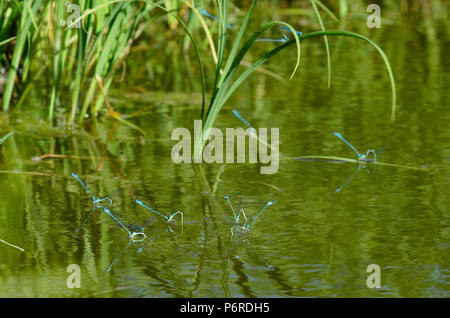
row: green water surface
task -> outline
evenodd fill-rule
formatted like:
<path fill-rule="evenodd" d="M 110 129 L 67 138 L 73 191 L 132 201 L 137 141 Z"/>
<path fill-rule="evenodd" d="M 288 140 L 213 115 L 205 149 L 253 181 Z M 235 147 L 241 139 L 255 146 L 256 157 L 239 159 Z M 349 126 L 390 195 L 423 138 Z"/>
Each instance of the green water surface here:
<path fill-rule="evenodd" d="M 391 100 L 390 86 L 382 59 L 372 47 L 353 39 L 331 39 L 332 61 L 332 86 L 327 88 L 326 58 L 322 40 L 311 41 L 303 46 L 301 70 L 292 80 L 281 81 L 262 73 L 256 73 L 239 88 L 220 113 L 215 128 L 244 127 L 230 110 L 238 109 L 254 127 L 280 127 L 280 151 L 283 155 L 278 172 L 272 175 L 260 175 L 260 164 L 173 164 L 171 131 L 179 126 L 191 129 L 200 112 L 200 95 L 190 89 L 139 95 L 127 85 L 145 85 L 145 66 L 136 64 L 136 81 L 129 78 L 112 92 L 112 101 L 126 113 L 127 107 L 141 110 L 141 115 L 128 119 L 143 129 L 146 135 L 106 117 L 87 120 L 84 126 L 67 132 L 61 124 L 55 128 L 39 118 L 46 118 L 41 110 L 47 99 L 30 98 L 28 110 L 1 114 L 1 135 L 11 130 L 15 132 L 1 147 L 0 176 L 0 239 L 23 248 L 23 252 L 0 242 L 0 297 L 383 297 L 450 297 L 450 195 L 450 134 L 448 41 L 431 41 L 418 32 L 386 27 L 369 35 L 383 47 L 391 60 L 398 90 L 398 106 L 396 122 L 390 122 Z M 430 169 L 425 171 L 368 164 L 347 181 L 358 168 L 358 164 L 293 160 L 288 158 L 310 155 L 337 156 L 355 158 L 353 151 L 333 135 L 333 131 L 341 132 L 361 152 L 376 148 L 379 161 Z M 92 212 L 91 197 L 69 173 L 76 172 L 96 197 L 111 193 L 113 213 L 125 223 L 144 225 L 147 238 L 143 243 L 128 243 L 127 234 L 110 216 L 98 209 Z M 253 205 L 244 207 L 247 217 L 255 215 L 266 201 L 276 200 L 275 205 L 267 207 L 246 238 L 238 240 L 229 234 L 234 217 L 223 195 L 229 195 L 235 205 L 244 197 Z M 294 48 L 264 66 L 288 79 L 296 58 Z M 162 218 L 133 203 L 136 198 L 167 215 L 176 209 L 184 212 L 184 225 L 167 226 Z M 366 284 L 369 264 L 379 264 L 381 271 L 381 289 L 369 289 Z M 81 288 L 68 288 L 66 281 L 70 274 L 66 270 L 71 263 L 79 265 L 81 272 Z M 34 158 L 47 154 L 62 154 L 70 157 L 39 160 Z"/>

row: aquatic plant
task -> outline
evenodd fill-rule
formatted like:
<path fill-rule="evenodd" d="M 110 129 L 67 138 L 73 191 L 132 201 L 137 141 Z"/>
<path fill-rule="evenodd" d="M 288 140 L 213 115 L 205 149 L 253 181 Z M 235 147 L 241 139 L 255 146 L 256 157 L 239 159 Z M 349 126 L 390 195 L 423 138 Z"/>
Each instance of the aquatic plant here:
<path fill-rule="evenodd" d="M 89 112 L 94 115 L 101 111 L 106 103 L 105 99 L 113 83 L 114 75 L 129 53 L 133 44 L 147 28 L 160 17 L 167 16 L 171 28 L 178 24 L 185 30 L 186 36 L 194 46 L 200 69 L 203 95 L 205 91 L 205 80 L 198 50 L 191 36 L 191 25 L 187 26 L 180 17 L 173 13 L 178 10 L 176 1 L 153 2 L 140 0 L 80 1 L 78 5 L 82 15 L 75 19 L 65 20 L 65 3 L 61 1 L 36 1 L 26 0 L 22 2 L 2 1 L 0 11 L 5 12 L 0 21 L 3 26 L 0 36 L 0 54 L 7 63 L 8 71 L 3 98 L 3 110 L 8 111 L 11 107 L 12 96 L 19 70 L 23 81 L 28 79 L 31 68 L 39 66 L 38 76 L 50 66 L 50 99 L 48 111 L 48 117 L 51 122 L 54 118 L 59 94 L 65 90 L 70 90 L 70 109 L 67 113 L 67 124 L 72 125 L 77 115 L 80 124 Z M 230 96 L 248 76 L 272 56 L 294 43 L 297 47 L 297 60 L 292 76 L 298 68 L 300 60 L 300 41 L 314 37 L 322 36 L 326 41 L 328 65 L 330 66 L 327 36 L 337 35 L 357 37 L 368 41 L 377 48 L 387 65 L 391 80 L 393 93 L 393 101 L 392 120 L 395 118 L 395 88 L 392 74 L 387 59 L 381 49 L 368 39 L 350 32 L 338 31 L 325 31 L 302 34 L 287 23 L 280 21 L 270 22 L 261 27 L 244 43 L 243 39 L 257 0 L 252 1 L 249 10 L 233 43 L 230 52 L 226 55 L 227 30 L 231 27 L 228 23 L 227 1 L 218 1 L 219 13 L 218 18 L 188 1 L 183 1 L 196 15 L 205 31 L 216 65 L 216 74 L 209 107 L 202 106 L 201 116 L 204 121 L 204 131 L 212 126 L 219 111 Z M 248 66 L 246 70 L 235 77 L 244 57 L 255 42 L 263 40 L 259 35 L 276 25 L 282 25 L 282 30 L 287 31 L 294 37 L 288 41 L 285 33 L 279 41 L 283 44 L 270 51 Z M 219 22 L 218 46 L 216 48 L 209 29 L 201 16 L 205 14 Z M 332 17 L 335 16 L 319 0 L 310 0 L 324 31 L 317 5 Z M 121 115 L 106 105 L 109 115 L 129 125 Z M 31 86 L 27 86 L 20 97 L 18 104 L 22 103 Z M 204 139 L 194 153 L 199 154 L 205 143 Z M 6 47 L 12 52 L 10 61 L 5 56 Z M 157 14 L 149 16 L 155 9 L 159 10 Z"/>
<path fill-rule="evenodd" d="M 70 91 L 70 108 L 67 112 L 66 124 L 73 125 L 77 115 L 80 123 L 90 114 L 95 115 L 105 107 L 105 99 L 113 82 L 115 72 L 122 66 L 134 43 L 150 25 L 162 16 L 169 15 L 186 31 L 187 37 L 192 41 L 199 64 L 203 93 L 205 89 L 203 70 L 197 48 L 187 27 L 181 19 L 173 13 L 178 8 L 167 8 L 159 2 L 140 0 L 107 0 L 79 1 L 77 5 L 59 1 L 26 0 L 21 2 L 13 1 L 0 1 L 0 27 L 0 63 L 4 63 L 8 71 L 2 101 L 4 111 L 9 111 L 12 106 L 12 98 L 19 70 L 21 70 L 21 80 L 27 81 L 31 68 L 39 68 L 36 77 L 44 72 L 49 80 L 51 96 L 48 106 L 48 119 L 53 122 L 60 92 Z M 109 106 L 108 113 L 111 117 L 131 126 L 119 113 L 111 111 Z M 30 87 L 29 85 L 22 93 L 17 104 L 21 104 Z M 68 12 L 75 10 L 74 14 L 65 19 L 66 3 Z M 152 11 L 159 11 L 151 15 Z"/>
<path fill-rule="evenodd" d="M 258 0 L 253 0 L 247 14 L 242 23 L 239 31 L 236 37 L 233 41 L 230 53 L 225 57 L 227 34 L 227 22 L 228 18 L 227 5 L 227 1 L 223 0 L 218 0 L 219 14 L 219 30 L 217 48 L 217 59 L 214 85 L 210 103 L 206 111 L 202 106 L 201 115 L 203 122 L 203 136 L 195 136 L 202 139 L 194 147 L 194 159 L 202 156 L 202 152 L 207 140 L 206 135 L 208 129 L 212 127 L 221 109 L 229 98 L 234 92 L 255 70 L 259 66 L 278 53 L 295 43 L 297 47 L 297 60 L 291 78 L 295 74 L 300 62 L 300 42 L 311 38 L 329 36 L 343 36 L 352 37 L 369 42 L 373 46 L 377 49 L 384 61 L 390 78 L 392 91 L 392 105 L 391 120 L 395 120 L 396 102 L 396 93 L 394 76 L 387 57 L 383 51 L 375 42 L 364 36 L 354 32 L 334 30 L 320 31 L 299 35 L 295 29 L 290 25 L 284 22 L 278 21 L 267 23 L 254 32 L 246 42 L 241 46 L 249 22 Z M 244 57 L 249 50 L 265 31 L 276 25 L 280 24 L 288 28 L 293 36 L 293 38 L 284 42 L 260 57 L 234 79 L 235 76 Z"/>
<path fill-rule="evenodd" d="M 0 35 L 0 42 L 3 42 L 0 46 L 0 57 L 3 63 L 7 64 L 8 69 L 8 73 L 3 94 L 3 110 L 7 112 L 10 104 L 16 79 L 20 69 L 22 69 L 21 65 L 23 65 L 23 73 L 22 77 L 26 78 L 30 67 L 31 51 L 35 44 L 35 38 L 37 34 L 38 24 L 39 20 L 37 14 L 42 8 L 43 0 L 25 0 L 20 2 L 16 1 L 0 1 L 0 14 L 1 12 L 0 23 L 1 28 Z M 14 49 L 7 48 L 6 43 L 12 44 L 14 41 Z M 8 57 L 7 49 L 12 52 L 11 57 Z"/>

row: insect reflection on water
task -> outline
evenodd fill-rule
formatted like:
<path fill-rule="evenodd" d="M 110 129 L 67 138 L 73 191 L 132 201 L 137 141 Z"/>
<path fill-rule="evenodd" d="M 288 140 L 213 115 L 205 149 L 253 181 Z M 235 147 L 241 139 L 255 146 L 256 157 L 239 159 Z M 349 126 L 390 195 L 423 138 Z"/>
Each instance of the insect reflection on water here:
<path fill-rule="evenodd" d="M 230 201 L 229 196 L 225 195 L 224 198 L 228 203 L 233 213 L 234 217 L 234 223 L 230 229 L 232 238 L 235 236 L 233 235 L 243 236 L 247 235 L 253 225 L 259 217 L 267 207 L 274 204 L 276 200 L 272 200 L 266 203 L 266 204 L 258 213 L 249 224 L 244 210 L 239 203 L 237 215 Z M 241 213 L 244 219 L 244 223 L 240 222 Z"/>
<path fill-rule="evenodd" d="M 232 258 L 237 262 L 241 262 L 240 257 L 237 253 L 241 254 L 243 251 L 260 265 L 261 265 L 271 270 L 276 270 L 277 266 L 273 265 L 266 261 L 266 260 L 249 241 L 249 234 L 255 222 L 267 207 L 274 204 L 274 200 L 267 202 L 261 210 L 249 221 L 243 207 L 255 205 L 253 204 L 247 204 L 245 197 L 240 199 L 237 208 L 237 214 L 231 202 L 229 196 L 225 195 L 224 197 L 227 201 L 234 215 L 234 222 L 230 229 L 231 235 L 230 246 L 226 251 L 224 256 L 227 260 Z M 256 204 L 260 206 L 262 204 Z"/>

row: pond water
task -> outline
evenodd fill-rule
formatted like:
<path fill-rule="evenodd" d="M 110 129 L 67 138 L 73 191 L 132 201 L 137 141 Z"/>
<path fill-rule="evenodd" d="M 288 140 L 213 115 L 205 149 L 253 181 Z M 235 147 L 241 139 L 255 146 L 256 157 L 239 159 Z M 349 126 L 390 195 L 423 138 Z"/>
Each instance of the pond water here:
<path fill-rule="evenodd" d="M 0 173 L 0 238 L 22 248 L 24 252 L 0 243 L 0 297 L 379 297 L 450 297 L 450 217 L 449 213 L 450 135 L 448 41 L 429 41 L 418 33 L 388 28 L 372 35 L 390 57 L 397 83 L 399 105 L 395 122 L 390 122 L 391 94 L 385 66 L 375 49 L 354 39 L 331 39 L 332 61 L 332 86 L 327 88 L 326 58 L 322 40 L 311 41 L 303 46 L 301 71 L 290 81 L 281 81 L 263 73 L 256 73 L 239 88 L 220 113 L 214 127 L 244 127 L 231 111 L 236 108 L 255 127 L 280 127 L 280 167 L 276 174 L 260 175 L 260 164 L 174 164 L 170 156 L 175 142 L 170 140 L 172 130 L 178 127 L 191 129 L 200 112 L 200 96 L 196 93 L 188 92 L 135 94 L 119 85 L 111 99 L 118 105 L 142 110 L 140 116 L 128 119 L 146 131 L 146 135 L 104 117 L 88 120 L 85 126 L 69 132 L 46 125 L 39 101 L 24 110 L 1 115 L 2 134 L 14 129 L 15 134 L 3 144 Z M 378 161 L 428 169 L 420 170 L 369 164 L 359 169 L 357 164 L 292 160 L 298 156 L 317 155 L 355 158 L 354 152 L 333 134 L 340 131 L 360 152 L 375 148 Z M 93 210 L 92 199 L 70 172 L 76 173 L 96 197 L 110 194 L 113 204 L 109 208 L 122 223 L 144 226 L 147 240 L 129 244 L 126 231 L 101 209 Z M 276 200 L 275 204 L 267 208 L 244 238 L 230 237 L 233 214 L 223 196 L 228 194 L 235 208 L 245 197 L 247 218 L 256 215 L 267 201 Z M 296 59 L 294 48 L 264 67 L 289 77 Z M 167 225 L 164 218 L 135 204 L 136 198 L 165 215 L 177 210 L 183 211 L 184 224 Z M 381 288 L 370 289 L 366 283 L 370 263 L 380 265 Z M 78 264 L 81 272 L 81 288 L 67 288 L 69 264 Z M 62 154 L 66 157 L 38 158 L 47 154 Z"/>

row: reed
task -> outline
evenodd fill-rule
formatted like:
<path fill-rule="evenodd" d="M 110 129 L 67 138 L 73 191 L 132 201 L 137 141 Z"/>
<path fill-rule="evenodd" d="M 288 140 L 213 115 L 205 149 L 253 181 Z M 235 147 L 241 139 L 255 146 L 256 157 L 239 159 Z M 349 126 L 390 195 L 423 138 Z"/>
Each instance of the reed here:
<path fill-rule="evenodd" d="M 366 162 L 355 159 L 348 158 L 344 157 L 333 156 L 311 155 L 303 156 L 294 158 L 295 160 L 304 161 L 321 161 L 337 163 L 349 163 L 366 164 Z M 374 162 L 369 162 L 370 164 L 384 166 L 400 168 L 405 169 L 425 171 L 431 171 L 435 168 L 431 167 L 419 167 L 402 165 L 398 164 L 386 163 L 378 161 L 372 161 Z"/>
<path fill-rule="evenodd" d="M 39 19 L 38 14 L 39 11 L 45 11 L 46 7 L 42 0 L 25 0 L 21 2 L 13 1 L 5 2 L 1 0 L 0 9 L 2 16 L 1 21 L 0 41 L 4 43 L 14 37 L 15 44 L 12 52 L 12 56 L 10 61 L 3 56 L 3 60 L 7 60 L 9 70 L 3 94 L 3 111 L 9 110 L 15 84 L 16 78 L 22 63 L 25 67 L 29 67 L 29 59 L 31 55 L 31 51 L 34 45 L 37 32 Z M 1 45 L 2 51 L 0 53 L 5 54 L 5 47 Z M 15 35 L 15 29 L 17 29 L 17 34 Z"/>
<path fill-rule="evenodd" d="M 3 111 L 9 111 L 14 103 L 13 94 L 17 86 L 18 72 L 23 68 L 23 81 L 32 68 L 45 69 L 44 75 L 50 82 L 50 100 L 48 106 L 48 118 L 51 123 L 55 118 L 55 112 L 60 103 L 68 106 L 66 122 L 71 127 L 77 118 L 80 124 L 88 114 L 95 115 L 107 107 L 105 99 L 113 82 L 116 71 L 123 65 L 135 41 L 147 30 L 163 16 L 170 16 L 170 21 L 177 21 L 177 25 L 186 30 L 187 36 L 193 44 L 201 72 L 203 92 L 205 88 L 205 82 L 199 53 L 187 26 L 176 14 L 178 8 L 173 6 L 177 1 L 114 0 L 110 1 L 102 0 L 81 0 L 66 7 L 66 1 L 37 1 L 27 0 L 23 1 L 0 1 L 0 54 L 1 62 L 8 70 L 2 101 Z M 67 91 L 70 95 L 70 104 L 59 101 L 59 94 Z M 79 8 L 80 16 L 73 18 L 66 16 L 73 6 Z M 23 102 L 21 95 L 18 104 Z M 22 93 L 28 93 L 28 89 Z"/>
<path fill-rule="evenodd" d="M 299 35 L 292 26 L 284 22 L 276 21 L 265 24 L 252 34 L 248 40 L 241 46 L 246 31 L 253 12 L 258 1 L 253 0 L 247 14 L 244 19 L 236 38 L 233 40 L 231 50 L 227 56 L 225 55 L 226 48 L 228 24 L 227 1 L 218 0 L 219 14 L 219 30 L 217 48 L 217 55 L 216 72 L 212 95 L 210 101 L 207 111 L 202 108 L 201 117 L 203 121 L 203 135 L 195 138 L 201 138 L 201 141 L 196 143 L 194 150 L 194 159 L 202 156 L 202 152 L 207 140 L 207 135 L 208 129 L 212 127 L 221 109 L 229 98 L 234 92 L 255 70 L 259 66 L 281 51 L 287 48 L 295 43 L 297 47 L 297 60 L 291 78 L 295 74 L 300 62 L 300 42 L 317 37 L 338 36 L 343 36 L 356 38 L 367 42 L 377 49 L 381 56 L 386 66 L 391 83 L 392 95 L 392 103 L 391 120 L 395 120 L 396 104 L 396 92 L 394 76 L 388 59 L 383 50 L 374 42 L 368 38 L 360 34 L 348 31 L 332 30 L 320 31 Z M 263 55 L 237 76 L 236 75 L 243 59 L 253 45 L 261 36 L 265 31 L 276 25 L 285 25 L 294 34 L 292 39 L 286 41 Z"/>
<path fill-rule="evenodd" d="M 67 20 L 68 13 L 65 1 L 48 0 L 31 0 L 15 1 L 1 0 L 0 5 L 0 64 L 9 70 L 3 81 L 4 89 L 2 95 L 2 110 L 7 111 L 22 104 L 30 89 L 31 74 L 46 78 L 49 83 L 48 119 L 53 122 L 57 107 L 67 107 L 66 118 L 67 125 L 73 125 L 76 119 L 81 123 L 88 114 L 93 115 L 106 110 L 104 100 L 114 82 L 114 75 L 124 64 L 133 46 L 144 32 L 151 35 L 151 40 L 162 41 L 161 24 L 159 18 L 165 17 L 170 30 L 185 29 L 184 49 L 193 41 L 190 35 L 200 24 L 205 30 L 206 36 L 202 43 L 210 46 L 216 65 L 216 76 L 208 109 L 203 105 L 201 116 L 205 121 L 205 128 L 211 125 L 226 100 L 241 83 L 259 66 L 278 51 L 252 63 L 238 78 L 235 69 L 245 62 L 241 53 L 245 55 L 249 48 L 242 46 L 244 33 L 257 0 L 252 1 L 247 15 L 228 55 L 226 47 L 230 27 L 226 1 L 217 0 L 219 29 L 217 48 L 212 38 L 212 32 L 200 15 L 207 1 L 186 1 L 168 0 L 162 1 L 126 0 L 81 0 L 72 2 L 80 7 L 82 13 L 81 17 L 64 26 L 60 23 Z M 416 15 L 426 35 L 435 40 L 439 25 L 448 20 L 448 3 L 440 0 L 427 0 L 408 5 L 394 1 L 382 2 L 388 19 Z M 310 0 L 312 7 L 308 15 L 316 14 L 323 32 L 327 32 L 319 10 L 336 22 L 366 10 L 364 4 L 343 0 L 327 3 L 331 9 L 318 0 Z M 356 35 L 323 33 L 314 35 L 324 38 L 327 52 L 328 84 L 331 79 L 331 68 L 328 36 L 352 36 Z M 391 119 L 395 120 L 395 86 L 389 65 L 388 67 L 393 93 L 393 108 Z M 188 7 L 192 12 L 186 25 L 181 17 Z M 304 34 L 294 40 L 300 48 L 300 42 L 312 36 Z M 24 90 L 20 91 L 17 84 L 22 81 L 28 83 Z M 59 97 L 66 91 L 71 95 L 66 102 Z M 278 23 L 274 23 L 257 31 L 261 33 Z M 99 88 L 97 77 L 101 78 L 103 90 Z M 388 66 L 387 59 L 378 47 L 377 48 Z M 296 68 L 298 67 L 300 52 L 298 48 Z M 79 24 L 80 28 L 72 28 L 73 24 Z M 245 42 L 251 46 L 254 40 Z M 203 90 L 206 85 L 202 77 Z M 273 5 L 281 5 L 277 0 Z M 15 93 L 18 99 L 15 104 Z"/>
<path fill-rule="evenodd" d="M 202 107 L 201 116 L 203 123 L 203 131 L 206 132 L 212 127 L 220 110 L 231 95 L 248 77 L 259 66 L 278 51 L 271 54 L 267 53 L 261 58 L 252 64 L 233 81 L 235 75 L 239 68 L 244 57 L 248 51 L 261 35 L 265 31 L 277 25 L 282 25 L 291 30 L 297 47 L 297 61 L 292 74 L 291 78 L 295 73 L 300 63 L 300 41 L 295 29 L 287 23 L 279 21 L 270 22 L 259 28 L 243 45 L 239 50 L 253 12 L 258 0 L 253 0 L 247 14 L 244 19 L 237 35 L 233 42 L 231 49 L 225 60 L 227 36 L 228 6 L 228 2 L 224 0 L 218 0 L 219 14 L 219 29 L 217 45 L 217 59 L 214 84 L 210 104 L 206 112 Z M 201 142 L 197 143 L 194 149 L 194 158 L 201 157 L 204 145 L 207 137 L 204 132 Z"/>

